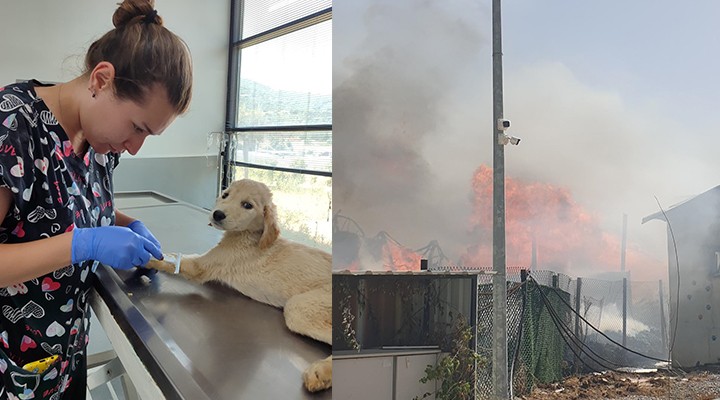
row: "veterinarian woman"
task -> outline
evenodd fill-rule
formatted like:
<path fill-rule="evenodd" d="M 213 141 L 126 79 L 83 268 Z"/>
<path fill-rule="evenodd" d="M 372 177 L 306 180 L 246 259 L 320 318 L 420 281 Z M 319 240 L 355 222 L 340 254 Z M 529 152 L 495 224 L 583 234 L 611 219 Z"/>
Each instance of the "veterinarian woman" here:
<path fill-rule="evenodd" d="M 160 244 L 142 223 L 113 210 L 113 172 L 123 151 L 135 155 L 149 136 L 161 134 L 175 118 L 187 110 L 191 96 L 192 69 L 189 51 L 183 41 L 164 27 L 152 0 L 124 0 L 112 16 L 115 28 L 91 44 L 85 58 L 85 72 L 74 80 L 52 86 L 33 81 L 8 85 L 0 90 L 0 294 L 0 399 L 84 399 L 86 392 L 86 348 L 89 317 L 87 300 L 91 276 L 98 261 L 119 270 L 145 265 L 151 256 L 162 258 Z M 40 374 L 23 369 L 24 365 L 54 355 L 59 357 Z"/>

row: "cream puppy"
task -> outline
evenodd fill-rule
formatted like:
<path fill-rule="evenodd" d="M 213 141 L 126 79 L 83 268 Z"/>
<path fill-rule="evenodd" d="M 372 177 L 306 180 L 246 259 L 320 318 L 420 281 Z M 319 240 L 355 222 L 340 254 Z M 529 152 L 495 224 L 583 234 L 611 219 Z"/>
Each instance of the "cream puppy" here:
<path fill-rule="evenodd" d="M 200 283 L 213 280 L 225 283 L 252 299 L 283 309 L 286 325 L 292 331 L 332 345 L 331 255 L 326 252 L 280 238 L 280 232 L 276 219 L 276 208 L 272 200 L 272 193 L 265 184 L 247 179 L 233 182 L 217 200 L 209 221 L 214 227 L 225 231 L 224 236 L 216 246 L 203 255 L 183 255 L 179 261 L 179 273 L 186 278 Z M 304 386 L 310 391 L 318 391 L 332 387 L 332 358 L 329 356 L 310 365 L 303 373 Z M 164 261 L 152 260 L 146 267 L 172 273 L 176 271 L 175 255 L 169 254 Z"/>

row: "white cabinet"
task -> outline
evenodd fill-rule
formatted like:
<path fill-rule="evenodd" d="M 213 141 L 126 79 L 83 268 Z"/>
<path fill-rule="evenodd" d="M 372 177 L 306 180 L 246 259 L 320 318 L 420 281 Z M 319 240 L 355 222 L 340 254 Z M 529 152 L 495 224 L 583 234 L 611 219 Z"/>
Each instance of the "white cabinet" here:
<path fill-rule="evenodd" d="M 396 356 L 395 361 L 396 378 L 395 389 L 396 396 L 395 399 L 400 400 L 410 400 L 417 396 L 421 398 L 424 393 L 435 391 L 435 380 L 424 384 L 420 383 L 420 379 L 425 376 L 425 370 L 428 365 L 435 365 L 437 361 L 437 354 L 422 354 L 418 355 Z"/>
<path fill-rule="evenodd" d="M 404 351 L 392 350 L 372 350 L 358 353 L 350 351 L 333 352 L 333 400 L 410 400 L 427 392 L 434 392 L 436 382 L 432 381 L 425 384 L 420 383 L 420 379 L 425 375 L 425 368 L 429 365 L 435 365 L 440 351 L 436 349 L 419 351 L 415 350 Z"/>
<path fill-rule="evenodd" d="M 333 399 L 351 400 L 392 399 L 393 389 L 393 356 L 387 357 L 350 358 L 338 359 L 333 359 Z"/>

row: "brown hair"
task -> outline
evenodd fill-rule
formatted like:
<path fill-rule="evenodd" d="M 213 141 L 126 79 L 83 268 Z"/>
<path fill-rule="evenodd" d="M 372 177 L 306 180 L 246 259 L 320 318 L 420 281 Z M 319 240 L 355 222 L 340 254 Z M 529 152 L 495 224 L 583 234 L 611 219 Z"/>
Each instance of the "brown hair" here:
<path fill-rule="evenodd" d="M 178 114 L 182 114 L 188 109 L 191 98 L 192 86 L 192 63 L 189 50 L 184 41 L 163 26 L 163 21 L 154 8 L 154 0 L 124 0 L 112 16 L 115 29 L 108 32 L 90 46 L 85 58 L 85 74 L 90 73 L 99 62 L 106 61 L 111 63 L 115 69 L 114 87 L 116 96 L 121 99 L 128 99 L 142 104 L 148 91 L 153 85 L 158 84 L 166 90 L 169 102 Z"/>

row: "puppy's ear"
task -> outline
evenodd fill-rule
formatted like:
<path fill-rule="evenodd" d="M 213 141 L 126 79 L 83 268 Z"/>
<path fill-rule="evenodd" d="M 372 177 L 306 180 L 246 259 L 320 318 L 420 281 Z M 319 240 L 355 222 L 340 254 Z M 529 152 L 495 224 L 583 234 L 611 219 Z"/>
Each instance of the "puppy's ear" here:
<path fill-rule="evenodd" d="M 260 239 L 259 244 L 260 249 L 264 249 L 272 245 L 279 236 L 280 232 L 276 216 L 276 209 L 275 204 L 271 203 L 265 206 L 263 211 L 264 213 L 264 226 L 263 233 Z"/>

